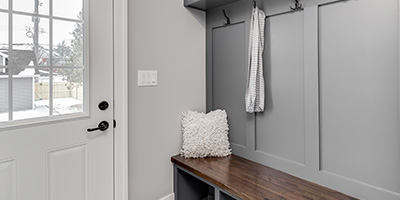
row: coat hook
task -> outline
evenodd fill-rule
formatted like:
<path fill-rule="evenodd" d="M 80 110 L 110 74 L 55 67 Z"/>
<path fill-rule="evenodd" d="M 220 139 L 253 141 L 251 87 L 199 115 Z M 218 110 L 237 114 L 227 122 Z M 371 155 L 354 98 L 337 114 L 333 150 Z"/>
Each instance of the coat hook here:
<path fill-rule="evenodd" d="M 225 25 L 229 25 L 230 24 L 230 20 L 226 13 L 225 9 L 223 9 L 223 13 L 227 21 L 225 24 Z"/>
<path fill-rule="evenodd" d="M 257 2 L 254 0 L 253 1 L 253 8 L 256 8 L 257 6 Z"/>
<path fill-rule="evenodd" d="M 299 0 L 295 0 L 295 7 L 293 8 L 294 7 L 290 7 L 292 11 L 302 10 L 304 8 L 302 7 L 303 5 L 299 3 Z"/>

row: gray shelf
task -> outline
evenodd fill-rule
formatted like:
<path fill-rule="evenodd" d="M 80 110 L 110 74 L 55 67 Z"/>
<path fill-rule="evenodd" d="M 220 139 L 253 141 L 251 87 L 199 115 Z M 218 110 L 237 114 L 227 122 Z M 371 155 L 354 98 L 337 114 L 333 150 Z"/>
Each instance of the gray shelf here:
<path fill-rule="evenodd" d="M 240 1 L 242 0 L 184 0 L 184 5 L 185 7 L 189 7 L 205 11 L 208 10 L 222 6 L 236 2 Z"/>

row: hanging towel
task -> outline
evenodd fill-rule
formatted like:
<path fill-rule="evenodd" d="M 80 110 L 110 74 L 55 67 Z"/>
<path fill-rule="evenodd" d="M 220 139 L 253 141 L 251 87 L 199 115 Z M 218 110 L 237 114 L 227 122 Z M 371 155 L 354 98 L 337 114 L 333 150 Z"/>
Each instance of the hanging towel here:
<path fill-rule="evenodd" d="M 263 65 L 264 34 L 265 18 L 265 13 L 257 7 L 253 8 L 250 26 L 249 52 L 248 73 L 247 83 L 245 97 L 246 108 L 246 112 L 252 113 L 257 112 L 264 112 L 264 101 L 265 97 L 264 90 Z"/>

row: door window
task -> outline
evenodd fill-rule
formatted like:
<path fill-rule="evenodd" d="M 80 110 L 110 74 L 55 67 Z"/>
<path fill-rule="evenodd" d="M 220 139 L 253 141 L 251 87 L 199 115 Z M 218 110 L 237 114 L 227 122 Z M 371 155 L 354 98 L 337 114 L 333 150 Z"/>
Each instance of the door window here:
<path fill-rule="evenodd" d="M 84 113 L 86 109 L 86 79 L 85 61 L 86 54 L 84 20 L 84 0 L 0 0 L 0 122 L 6 122 L 27 119 L 59 116 L 69 114 Z"/>

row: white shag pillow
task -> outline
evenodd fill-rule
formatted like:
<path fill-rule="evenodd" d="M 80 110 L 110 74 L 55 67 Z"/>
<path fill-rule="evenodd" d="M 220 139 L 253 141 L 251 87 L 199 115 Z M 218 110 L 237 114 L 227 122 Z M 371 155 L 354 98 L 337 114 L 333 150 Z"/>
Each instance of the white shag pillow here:
<path fill-rule="evenodd" d="M 182 113 L 182 121 L 183 145 L 181 151 L 181 155 L 187 158 L 219 157 L 227 156 L 231 154 L 230 144 L 228 138 L 228 133 L 229 129 L 228 124 L 226 110 L 218 110 L 212 111 L 206 114 L 188 110 L 190 111 Z"/>

